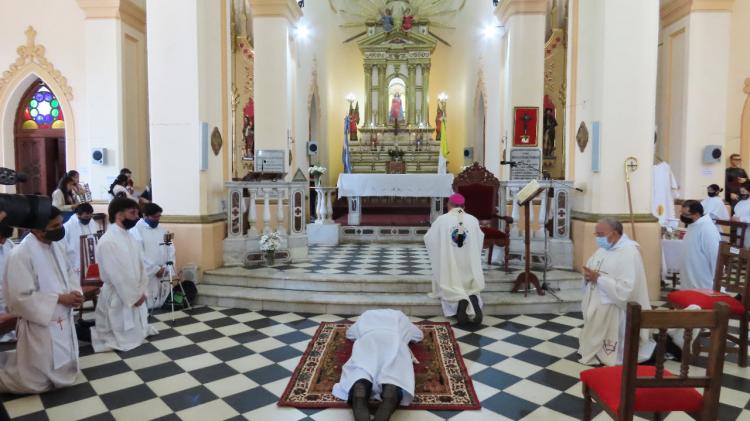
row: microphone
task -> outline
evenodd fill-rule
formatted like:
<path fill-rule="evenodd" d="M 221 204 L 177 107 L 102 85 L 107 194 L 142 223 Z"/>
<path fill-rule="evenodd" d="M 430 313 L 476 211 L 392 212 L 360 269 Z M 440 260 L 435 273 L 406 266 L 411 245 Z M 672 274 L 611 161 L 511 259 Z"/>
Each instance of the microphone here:
<path fill-rule="evenodd" d="M 18 183 L 24 182 L 28 180 L 28 177 L 24 174 L 8 168 L 0 167 L 0 185 L 14 185 Z"/>
<path fill-rule="evenodd" d="M 515 161 L 507 161 L 503 160 L 499 162 L 501 163 L 499 164 L 503 165 L 507 165 L 516 166 L 517 164 L 517 162 Z"/>

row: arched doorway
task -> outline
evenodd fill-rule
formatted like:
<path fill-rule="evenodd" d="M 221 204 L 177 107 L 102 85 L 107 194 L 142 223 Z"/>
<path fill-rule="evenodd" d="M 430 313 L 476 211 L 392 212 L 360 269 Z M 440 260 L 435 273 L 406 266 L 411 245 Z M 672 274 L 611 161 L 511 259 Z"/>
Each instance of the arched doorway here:
<path fill-rule="evenodd" d="M 51 195 L 66 170 L 65 122 L 60 102 L 50 88 L 42 80 L 37 79 L 25 92 L 17 108 L 14 129 L 15 163 L 16 170 L 26 174 L 29 178 L 27 182 L 17 185 L 18 193 Z"/>

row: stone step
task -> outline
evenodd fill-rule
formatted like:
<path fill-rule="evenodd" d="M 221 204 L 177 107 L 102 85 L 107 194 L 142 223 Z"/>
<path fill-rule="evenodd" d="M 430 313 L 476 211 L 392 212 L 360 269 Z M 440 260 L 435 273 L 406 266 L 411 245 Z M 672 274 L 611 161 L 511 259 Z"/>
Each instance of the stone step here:
<path fill-rule="evenodd" d="M 383 292 L 405 294 L 423 294 L 431 291 L 432 282 L 430 275 L 371 275 L 307 273 L 293 270 L 280 271 L 270 268 L 247 269 L 239 267 L 227 267 L 205 272 L 201 283 L 211 285 L 300 291 L 370 293 L 378 293 Z M 571 271 L 553 270 L 547 273 L 547 282 L 550 287 L 561 290 L 581 290 L 581 275 Z M 497 270 L 485 272 L 486 292 L 510 292 L 514 282 L 520 271 L 509 273 Z M 538 278 L 542 281 L 542 273 L 537 273 Z"/>
<path fill-rule="evenodd" d="M 200 283 L 198 287 L 198 304 L 237 308 L 246 308 L 257 311 L 262 310 L 324 314 L 353 315 L 360 314 L 368 309 L 389 308 L 399 310 L 408 315 L 424 317 L 443 314 L 439 300 L 429 298 L 426 294 L 404 294 L 389 292 L 378 293 L 297 291 L 271 288 L 250 288 L 246 287 Z M 488 315 L 556 313 L 579 311 L 582 294 L 579 290 L 566 290 L 543 296 L 530 293 L 526 296 L 521 293 L 495 292 L 486 292 L 481 295 L 485 304 L 484 313 Z"/>

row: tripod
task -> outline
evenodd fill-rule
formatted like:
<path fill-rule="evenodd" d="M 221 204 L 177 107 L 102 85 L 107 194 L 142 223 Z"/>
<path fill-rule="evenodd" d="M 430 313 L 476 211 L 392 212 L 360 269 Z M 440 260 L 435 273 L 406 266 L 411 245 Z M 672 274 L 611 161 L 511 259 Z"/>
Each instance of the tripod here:
<path fill-rule="evenodd" d="M 163 273 L 160 281 L 159 296 L 159 301 L 161 301 L 162 290 L 161 285 L 167 281 L 169 284 L 169 296 L 171 309 L 170 311 L 172 322 L 174 322 L 174 306 L 175 302 L 174 297 L 174 263 L 170 258 L 170 248 L 173 244 L 174 234 L 167 231 L 164 236 L 164 242 L 160 243 L 166 256 L 165 268 L 168 275 L 166 278 Z M 181 282 L 178 282 L 177 285 L 180 289 L 188 309 L 193 309 L 188 299 Z"/>

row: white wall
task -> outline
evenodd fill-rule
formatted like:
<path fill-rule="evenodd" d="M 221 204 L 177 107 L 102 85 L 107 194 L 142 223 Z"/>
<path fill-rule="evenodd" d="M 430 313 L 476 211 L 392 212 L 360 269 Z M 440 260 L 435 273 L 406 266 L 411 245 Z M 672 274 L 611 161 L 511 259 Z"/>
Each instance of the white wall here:
<path fill-rule="evenodd" d="M 750 40 L 750 1 L 740 0 L 734 2 L 731 20 L 730 47 L 727 108 L 726 143 L 725 158 L 731 153 L 740 153 L 740 140 L 741 118 L 747 95 L 743 92 L 744 80 L 750 76 L 750 55 L 748 51 L 748 40 Z M 745 168 L 750 167 L 750 139 L 747 139 L 745 149 L 746 153 L 743 157 Z"/>

